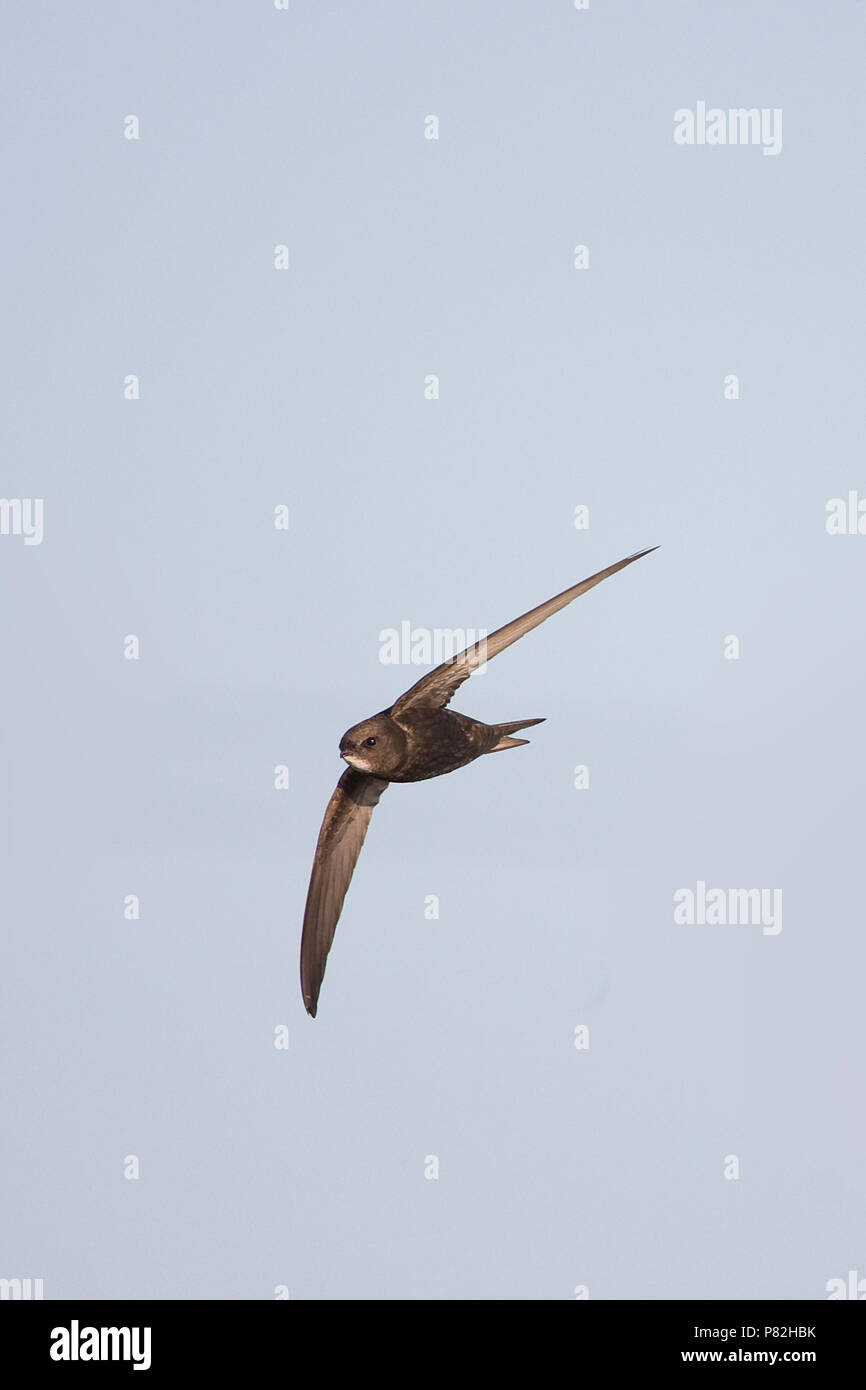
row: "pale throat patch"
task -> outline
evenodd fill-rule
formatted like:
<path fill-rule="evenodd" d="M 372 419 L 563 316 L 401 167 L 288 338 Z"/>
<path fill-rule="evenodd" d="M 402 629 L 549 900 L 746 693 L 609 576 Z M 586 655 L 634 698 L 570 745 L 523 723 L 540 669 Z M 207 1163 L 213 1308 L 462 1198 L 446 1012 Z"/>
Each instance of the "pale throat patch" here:
<path fill-rule="evenodd" d="M 349 753 L 342 755 L 350 766 L 359 771 L 366 772 L 371 770 L 370 762 L 362 756 L 355 753 Z"/>

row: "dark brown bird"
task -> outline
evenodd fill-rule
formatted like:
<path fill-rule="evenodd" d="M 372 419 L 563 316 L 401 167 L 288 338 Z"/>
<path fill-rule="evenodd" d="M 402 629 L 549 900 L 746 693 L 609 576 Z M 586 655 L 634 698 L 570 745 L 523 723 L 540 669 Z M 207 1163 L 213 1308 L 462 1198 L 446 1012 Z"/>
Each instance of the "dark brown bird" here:
<path fill-rule="evenodd" d="M 305 909 L 301 947 L 301 982 L 304 1005 L 314 1018 L 327 958 L 344 900 L 375 805 L 390 782 L 414 782 L 449 773 L 486 754 L 526 744 L 528 740 L 511 737 L 512 733 L 544 721 L 538 718 L 488 725 L 446 708 L 458 687 L 480 666 L 588 590 L 657 547 L 652 547 L 623 559 L 543 603 L 427 673 L 386 710 L 350 728 L 340 740 L 340 755 L 349 765 L 330 800 L 319 835 Z"/>

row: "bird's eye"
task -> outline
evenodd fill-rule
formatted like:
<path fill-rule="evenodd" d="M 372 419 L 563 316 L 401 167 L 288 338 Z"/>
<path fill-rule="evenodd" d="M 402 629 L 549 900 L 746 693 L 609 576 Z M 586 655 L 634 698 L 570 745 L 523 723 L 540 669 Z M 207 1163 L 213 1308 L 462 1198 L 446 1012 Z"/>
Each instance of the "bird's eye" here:
<path fill-rule="evenodd" d="M 364 746 L 369 747 L 373 747 L 377 741 L 376 737 L 372 736 L 364 739 Z"/>

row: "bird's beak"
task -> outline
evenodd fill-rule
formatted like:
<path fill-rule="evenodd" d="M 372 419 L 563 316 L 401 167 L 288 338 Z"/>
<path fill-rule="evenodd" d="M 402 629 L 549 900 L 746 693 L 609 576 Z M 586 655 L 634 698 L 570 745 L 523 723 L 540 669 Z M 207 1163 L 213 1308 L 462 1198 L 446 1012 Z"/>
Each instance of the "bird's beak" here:
<path fill-rule="evenodd" d="M 340 757 L 345 760 L 348 761 L 348 755 L 346 752 L 342 751 L 340 753 Z"/>

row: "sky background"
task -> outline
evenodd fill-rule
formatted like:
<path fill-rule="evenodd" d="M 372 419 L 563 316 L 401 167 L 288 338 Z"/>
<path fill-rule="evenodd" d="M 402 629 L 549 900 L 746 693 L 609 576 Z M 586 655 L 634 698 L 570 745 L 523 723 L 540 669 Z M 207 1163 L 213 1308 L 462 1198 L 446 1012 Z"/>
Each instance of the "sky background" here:
<path fill-rule="evenodd" d="M 826 1298 L 826 1281 L 866 1271 L 866 1123 L 863 1093 L 864 535 L 828 535 L 826 502 L 866 488 L 863 448 L 864 4 L 728 3 L 413 2 L 116 4 L 93 14 L 36 0 L 4 16 L 2 294 L 2 496 L 45 499 L 43 544 L 0 535 L 3 646 L 0 1277 L 42 1277 L 45 1297 L 291 1299 L 555 1299 Z M 491 722 L 545 716 L 526 747 L 382 797 L 343 911 L 315 1022 L 304 1014 L 297 975 L 300 927 L 312 855 L 346 727 L 390 704 L 422 671 L 381 664 L 379 632 L 393 626 L 494 628 L 625 554 L 661 546 L 531 634 L 460 689 L 455 708 Z M 674 111 L 707 105 L 782 108 L 783 152 L 674 144 Z M 673 893 L 697 885 L 782 888 L 783 928 L 675 924 Z M 125 895 L 140 895 L 140 920 L 124 919 Z M 123 399 L 127 374 L 140 376 L 140 400 Z M 574 270 L 574 245 L 589 246 L 589 269 Z"/>

